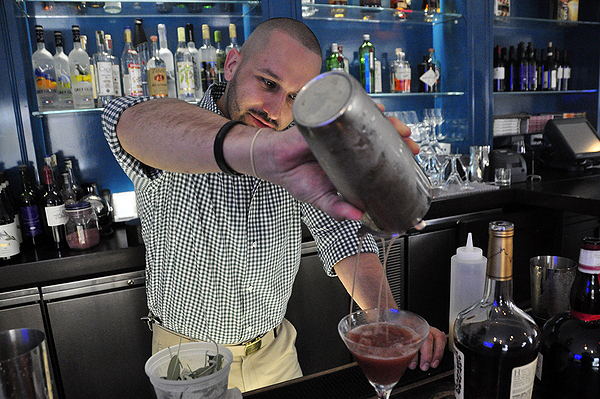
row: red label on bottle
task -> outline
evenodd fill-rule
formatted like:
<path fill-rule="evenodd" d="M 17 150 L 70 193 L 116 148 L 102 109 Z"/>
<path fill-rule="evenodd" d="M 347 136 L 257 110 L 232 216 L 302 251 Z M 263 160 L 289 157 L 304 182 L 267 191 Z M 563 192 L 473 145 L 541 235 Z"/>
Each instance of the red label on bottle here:
<path fill-rule="evenodd" d="M 574 317 L 583 321 L 589 322 L 593 321 L 597 321 L 600 320 L 600 315 L 594 314 L 588 314 L 579 312 L 571 309 L 570 314 Z"/>

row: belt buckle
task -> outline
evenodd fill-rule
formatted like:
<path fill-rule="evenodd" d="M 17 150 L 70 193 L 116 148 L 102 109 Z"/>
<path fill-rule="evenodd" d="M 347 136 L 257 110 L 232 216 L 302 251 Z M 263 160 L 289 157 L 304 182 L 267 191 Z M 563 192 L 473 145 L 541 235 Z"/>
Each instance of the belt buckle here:
<path fill-rule="evenodd" d="M 262 337 L 256 337 L 256 338 L 244 344 L 245 348 L 245 356 L 248 356 L 258 351 L 261 347 L 262 341 Z"/>

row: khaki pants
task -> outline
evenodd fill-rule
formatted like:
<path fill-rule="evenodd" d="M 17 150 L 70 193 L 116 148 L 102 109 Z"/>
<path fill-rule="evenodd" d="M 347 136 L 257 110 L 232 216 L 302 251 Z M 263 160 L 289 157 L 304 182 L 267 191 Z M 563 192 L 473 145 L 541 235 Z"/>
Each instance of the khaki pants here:
<path fill-rule="evenodd" d="M 295 346 L 296 330 L 290 322 L 285 319 L 276 329 L 276 338 L 273 329 L 263 337 L 261 349 L 248 356 L 244 355 L 244 345 L 225 345 L 233 352 L 233 360 L 229 376 L 229 388 L 237 387 L 242 392 L 248 391 L 303 376 L 298 360 Z M 180 341 L 180 336 L 173 333 L 154 323 L 153 328 L 152 354 L 170 346 L 178 345 Z M 181 343 L 194 341 L 192 339 L 182 338 Z"/>

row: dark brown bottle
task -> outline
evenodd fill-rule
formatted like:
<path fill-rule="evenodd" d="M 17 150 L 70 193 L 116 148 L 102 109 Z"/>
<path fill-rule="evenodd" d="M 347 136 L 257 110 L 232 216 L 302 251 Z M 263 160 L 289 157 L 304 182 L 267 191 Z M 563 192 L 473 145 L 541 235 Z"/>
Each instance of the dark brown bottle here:
<path fill-rule="evenodd" d="M 537 380 L 545 397 L 560 398 L 597 399 L 600 395 L 600 238 L 583 238 L 577 274 L 571 290 L 570 299 L 571 312 L 557 315 L 546 322 L 542 333 Z"/>
<path fill-rule="evenodd" d="M 500 92 L 505 91 L 505 78 L 506 74 L 505 69 L 505 61 L 503 55 L 503 48 L 499 45 L 497 45 L 494 50 L 494 61 L 493 82 L 493 91 Z"/>

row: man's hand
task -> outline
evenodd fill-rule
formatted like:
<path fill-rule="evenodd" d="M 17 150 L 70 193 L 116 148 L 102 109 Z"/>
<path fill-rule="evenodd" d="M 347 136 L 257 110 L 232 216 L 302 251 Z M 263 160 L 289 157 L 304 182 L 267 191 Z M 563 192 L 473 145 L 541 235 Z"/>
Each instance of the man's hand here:
<path fill-rule="evenodd" d="M 423 344 L 418 354 L 414 357 L 409 366 L 410 369 L 416 369 L 420 356 L 420 368 L 422 371 L 426 371 L 431 367 L 435 368 L 438 367 L 443 356 L 446 343 L 446 335 L 435 327 L 431 327 L 429 335 Z"/>

